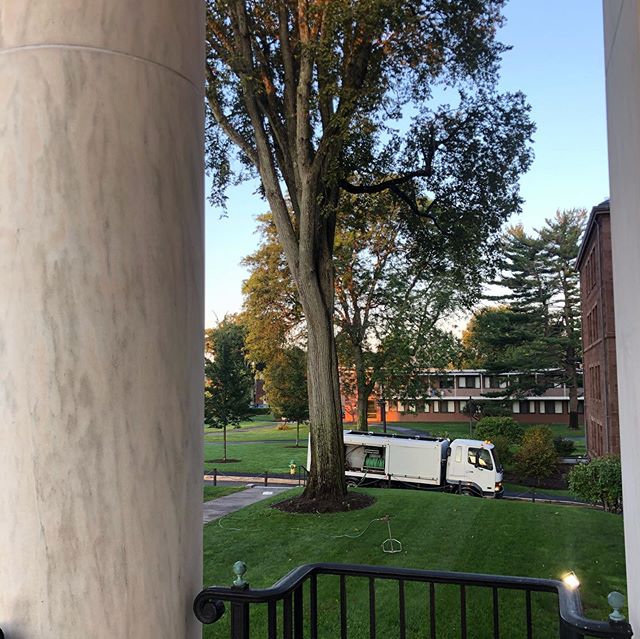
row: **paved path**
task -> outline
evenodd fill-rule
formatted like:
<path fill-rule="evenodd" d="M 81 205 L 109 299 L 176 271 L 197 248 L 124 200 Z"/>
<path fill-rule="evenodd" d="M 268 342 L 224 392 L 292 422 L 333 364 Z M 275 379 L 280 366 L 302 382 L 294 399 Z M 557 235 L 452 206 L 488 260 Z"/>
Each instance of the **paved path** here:
<path fill-rule="evenodd" d="M 291 486 L 270 486 L 266 487 L 252 487 L 242 491 L 203 503 L 203 524 L 205 524 L 223 517 L 228 514 L 235 512 L 247 506 L 272 496 L 290 489 Z"/>

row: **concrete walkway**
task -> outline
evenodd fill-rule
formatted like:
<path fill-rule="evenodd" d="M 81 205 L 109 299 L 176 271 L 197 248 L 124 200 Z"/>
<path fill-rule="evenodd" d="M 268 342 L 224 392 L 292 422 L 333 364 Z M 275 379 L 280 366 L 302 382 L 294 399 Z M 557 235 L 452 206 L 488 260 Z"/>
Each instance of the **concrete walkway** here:
<path fill-rule="evenodd" d="M 203 503 L 203 525 L 237 511 L 247 506 L 268 498 L 292 488 L 291 486 L 276 486 L 260 487 L 254 486 L 242 491 L 229 495 L 208 501 Z"/>

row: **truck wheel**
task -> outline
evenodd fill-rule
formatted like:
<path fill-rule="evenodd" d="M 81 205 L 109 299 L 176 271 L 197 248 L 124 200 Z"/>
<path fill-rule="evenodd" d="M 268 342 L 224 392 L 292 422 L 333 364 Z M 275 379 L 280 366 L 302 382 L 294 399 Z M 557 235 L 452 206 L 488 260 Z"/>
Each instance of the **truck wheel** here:
<path fill-rule="evenodd" d="M 352 480 L 348 480 L 346 483 L 347 488 L 354 488 L 358 487 L 358 483 L 356 481 Z"/>

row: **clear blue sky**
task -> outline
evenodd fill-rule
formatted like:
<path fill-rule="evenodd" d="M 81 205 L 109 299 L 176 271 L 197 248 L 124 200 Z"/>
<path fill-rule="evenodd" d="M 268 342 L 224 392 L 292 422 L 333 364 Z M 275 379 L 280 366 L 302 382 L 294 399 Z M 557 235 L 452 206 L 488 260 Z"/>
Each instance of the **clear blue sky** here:
<path fill-rule="evenodd" d="M 534 141 L 535 160 L 531 169 L 521 180 L 521 193 L 525 200 L 522 214 L 511 221 L 520 221 L 529 229 L 537 227 L 557 209 L 579 207 L 589 208 L 608 196 L 602 16 L 601 0 L 511 0 L 506 9 L 507 24 L 500 34 L 500 40 L 514 48 L 504 56 L 501 75 L 501 87 L 506 90 L 522 90 L 527 96 L 537 128 Z M 255 250 L 258 240 L 255 230 L 255 216 L 269 209 L 255 192 L 257 184 L 245 184 L 229 191 L 228 217 L 220 219 L 220 211 L 206 205 L 205 325 L 210 326 L 227 313 L 239 311 L 242 301 L 240 287 L 247 274 L 239 264 L 242 258 Z"/>

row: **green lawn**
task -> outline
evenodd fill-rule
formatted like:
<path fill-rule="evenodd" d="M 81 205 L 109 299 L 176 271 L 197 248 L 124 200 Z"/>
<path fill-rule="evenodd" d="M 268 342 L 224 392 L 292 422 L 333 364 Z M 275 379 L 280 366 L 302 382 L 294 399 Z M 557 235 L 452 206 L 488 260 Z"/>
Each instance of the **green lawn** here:
<path fill-rule="evenodd" d="M 521 485 L 508 482 L 504 482 L 504 487 L 506 491 L 520 495 L 520 496 L 531 497 L 532 490 L 535 490 L 536 498 L 544 498 L 545 496 L 556 497 L 576 497 L 570 490 L 566 489 L 533 488 L 530 486 Z"/>
<path fill-rule="evenodd" d="M 227 430 L 227 441 L 230 442 L 263 440 L 296 440 L 296 423 L 290 423 L 286 429 L 282 429 L 282 423 L 275 421 L 269 416 L 265 416 L 265 419 L 256 417 L 253 421 L 241 422 L 240 428 L 229 427 Z M 204 431 L 204 443 L 223 442 L 223 429 L 206 428 Z M 300 424 L 300 442 L 306 445 L 306 441 L 308 436 L 308 425 Z"/>
<path fill-rule="evenodd" d="M 567 570 L 574 570 L 580 579 L 587 615 L 604 619 L 609 611 L 605 597 L 613 589 L 625 590 L 622 517 L 590 509 L 552 505 L 475 499 L 453 495 L 402 490 L 368 490 L 377 502 L 366 510 L 329 515 L 290 515 L 271 509 L 263 502 L 225 517 L 226 528 L 211 524 L 204 528 L 204 584 L 229 585 L 233 577 L 231 567 L 239 558 L 249 565 L 246 577 L 254 588 L 267 587 L 300 564 L 320 561 L 413 567 L 427 569 L 557 578 Z M 368 638 L 368 584 L 347 580 L 349 639 Z M 337 579 L 319 577 L 321 637 L 339 636 L 338 588 Z M 459 637 L 459 591 L 451 587 L 437 586 L 439 638 Z M 397 585 L 377 582 L 378 635 L 382 637 L 397 636 Z M 520 594 L 500 591 L 501 637 L 523 637 L 524 597 Z M 425 636 L 426 587 L 407 584 L 408 637 Z M 481 625 L 487 623 L 491 593 L 469 588 L 468 592 L 469 626 L 474 637 L 490 636 L 489 630 L 483 631 Z M 533 594 L 535 637 L 551 637 L 557 616 L 551 597 Z M 383 554 L 381 544 L 388 536 L 385 524 L 371 520 L 391 514 L 391 532 L 403 545 L 401 554 Z M 222 621 L 205 629 L 205 638 L 228 637 L 228 613 Z M 259 610 L 251 620 L 256 629 L 264 622 L 264 612 Z"/>
<path fill-rule="evenodd" d="M 227 458 L 239 460 L 231 463 L 222 463 L 218 461 L 223 455 L 223 445 L 219 443 L 214 444 L 205 443 L 204 450 L 205 469 L 211 470 L 217 467 L 219 475 L 228 475 L 239 472 L 246 473 L 262 473 L 266 470 L 271 474 L 289 473 L 289 465 L 292 460 L 298 465 L 306 465 L 307 455 L 306 439 L 299 448 L 295 448 L 293 444 L 271 443 L 232 443 L 227 445 Z"/>
<path fill-rule="evenodd" d="M 244 487 L 224 486 L 203 486 L 203 500 L 204 502 L 238 492 L 245 489 Z"/>

